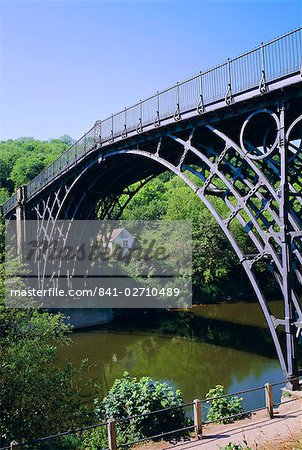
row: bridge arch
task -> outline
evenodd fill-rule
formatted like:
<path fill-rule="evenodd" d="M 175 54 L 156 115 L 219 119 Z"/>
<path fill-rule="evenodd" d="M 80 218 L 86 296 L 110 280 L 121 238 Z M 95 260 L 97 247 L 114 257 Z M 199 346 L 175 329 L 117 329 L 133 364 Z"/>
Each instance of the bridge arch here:
<path fill-rule="evenodd" d="M 226 235 L 246 272 L 262 308 L 274 341 L 281 366 L 289 382 L 299 375 L 297 345 L 302 327 L 302 316 L 299 298 L 302 294 L 302 118 L 301 93 L 301 27 L 283 36 L 189 79 L 157 94 L 101 121 L 97 121 L 94 126 L 26 186 L 21 187 L 0 209 L 7 218 L 16 217 L 21 242 L 22 234 L 21 218 L 38 220 L 41 234 L 50 237 L 57 219 L 92 219 L 97 209 L 99 219 L 119 218 L 124 208 L 139 189 L 153 177 L 166 170 L 173 172 L 190 187 L 210 211 Z M 255 269 L 260 262 L 265 263 L 279 285 L 284 304 L 284 315 L 277 319 L 271 314 L 257 278 Z M 247 253 L 232 231 L 233 223 L 237 223 L 248 237 L 252 251 Z M 285 340 L 276 332 L 279 325 L 285 328 Z"/>
<path fill-rule="evenodd" d="M 262 229 L 256 219 L 262 218 L 262 225 L 269 229 L 273 226 L 265 217 L 261 217 L 264 210 L 270 211 L 271 216 L 276 222 L 280 230 L 281 226 L 280 219 L 275 209 L 267 204 L 277 199 L 276 192 L 259 168 L 253 162 L 248 159 L 248 165 L 257 175 L 254 184 L 250 181 L 247 185 L 250 190 L 248 195 L 242 196 L 230 181 L 217 166 L 224 160 L 228 151 L 233 150 L 242 158 L 246 159 L 246 153 L 231 139 L 217 129 L 207 127 L 222 139 L 226 145 L 221 153 L 216 153 L 220 163 L 215 166 L 207 156 L 198 149 L 192 145 L 195 130 L 191 131 L 187 139 L 182 139 L 170 134 L 169 138 L 183 145 L 183 153 L 178 161 L 174 164 L 160 154 L 162 138 L 157 141 L 156 151 L 152 152 L 141 149 L 125 149 L 110 151 L 100 158 L 100 162 L 127 155 L 148 159 L 153 161 L 175 174 L 183 180 L 201 200 L 214 217 L 229 240 L 250 281 L 261 307 L 273 339 L 283 372 L 288 375 L 292 361 L 286 360 L 280 339 L 276 330 L 276 324 L 272 315 L 269 310 L 268 305 L 253 268 L 254 263 L 267 258 L 268 264 L 272 267 L 277 281 L 282 291 L 282 264 L 274 247 L 271 242 L 273 236 L 277 240 L 277 232 L 267 236 L 267 230 Z M 215 173 L 225 184 L 229 193 L 223 192 L 222 196 L 231 213 L 227 219 L 223 219 L 206 195 L 206 186 L 211 186 L 211 177 Z M 231 221 L 237 217 L 242 209 L 249 220 L 240 215 L 239 222 L 247 231 L 259 254 L 254 254 L 252 260 L 247 257 L 229 227 Z M 204 178 L 202 187 L 193 182 L 183 170 L 185 164 L 188 151 L 199 157 L 202 163 L 206 163 L 210 169 L 208 177 Z M 257 198 L 261 203 L 261 207 L 252 213 L 247 207 L 246 200 L 253 197 Z M 297 315 L 301 319 L 301 310 L 296 292 L 291 292 Z M 267 192 L 271 196 L 268 202 L 260 191 L 261 186 L 266 186 Z M 299 225 L 292 216 L 290 220 L 294 230 L 299 230 Z M 229 199 L 230 194 L 237 199 L 237 208 Z M 296 267 L 297 276 L 300 277 L 300 270 Z M 202 144 L 203 150 L 210 150 Z M 297 350 L 292 348 L 293 353 Z M 296 357 L 295 352 L 292 356 Z"/>
<path fill-rule="evenodd" d="M 93 219 L 96 209 L 100 211 L 98 219 L 118 219 L 126 206 L 140 188 L 157 175 L 167 170 L 178 176 L 196 194 L 211 213 L 227 237 L 248 277 L 261 307 L 273 339 L 282 370 L 291 384 L 298 371 L 297 345 L 301 328 L 302 315 L 296 287 L 301 286 L 302 275 L 301 236 L 301 181 L 298 175 L 301 170 L 302 115 L 294 114 L 285 122 L 285 107 L 278 105 L 273 109 L 259 109 L 260 113 L 272 114 L 277 126 L 277 136 L 269 146 L 268 153 L 261 152 L 266 144 L 258 139 L 258 132 L 254 130 L 255 142 L 241 141 L 249 119 L 258 112 L 241 115 L 234 127 L 227 123 L 192 123 L 185 127 L 180 127 L 159 131 L 145 140 L 143 135 L 137 142 L 123 142 L 104 151 L 98 147 L 94 149 L 86 164 L 68 175 L 35 200 L 29 202 L 31 210 L 41 223 L 41 232 L 49 236 L 57 219 Z M 256 273 L 255 268 L 259 262 L 265 262 L 280 288 L 284 301 L 284 318 L 276 319 L 271 313 Z M 253 254 L 246 254 L 245 250 L 232 231 L 232 226 L 236 221 L 248 236 L 253 250 Z M 279 325 L 285 326 L 285 342 L 277 331 Z M 220 213 L 217 203 L 225 205 L 224 214 Z M 127 200 L 120 200 L 126 194 Z M 262 134 L 266 139 L 266 129 Z M 287 175 L 281 174 L 285 168 Z M 284 187 L 284 179 L 289 180 Z"/>

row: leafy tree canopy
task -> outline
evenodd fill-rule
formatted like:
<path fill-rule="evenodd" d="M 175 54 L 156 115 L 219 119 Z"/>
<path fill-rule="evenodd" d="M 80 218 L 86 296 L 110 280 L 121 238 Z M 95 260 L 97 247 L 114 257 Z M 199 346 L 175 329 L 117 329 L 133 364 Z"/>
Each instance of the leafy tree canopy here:
<path fill-rule="evenodd" d="M 20 185 L 26 184 L 63 152 L 74 140 L 66 135 L 59 139 L 54 139 L 47 141 L 40 141 L 30 137 L 4 141 L 0 141 L 0 189 L 5 189 L 10 196 Z M 3 195 L 0 199 L 2 202 Z"/>

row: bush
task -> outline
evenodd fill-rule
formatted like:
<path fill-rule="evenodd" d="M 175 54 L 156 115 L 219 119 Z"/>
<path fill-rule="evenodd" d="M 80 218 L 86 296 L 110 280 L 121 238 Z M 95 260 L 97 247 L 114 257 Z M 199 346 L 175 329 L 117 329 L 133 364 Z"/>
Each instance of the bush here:
<path fill-rule="evenodd" d="M 207 415 L 208 420 L 220 423 L 228 423 L 234 420 L 242 417 L 242 415 L 232 419 L 228 419 L 228 416 L 230 416 L 243 413 L 243 408 L 242 401 L 243 399 L 236 396 L 227 397 L 219 398 L 225 394 L 224 387 L 221 385 L 216 385 L 216 387 L 210 390 L 206 395 L 206 399 L 214 398 L 213 400 L 206 402 L 211 404 Z"/>
<path fill-rule="evenodd" d="M 244 447 L 240 444 L 234 444 L 230 442 L 227 446 L 223 447 L 220 447 L 220 450 L 251 450 L 251 447 L 248 447 L 244 446 Z"/>
<path fill-rule="evenodd" d="M 90 450 L 103 449 L 108 448 L 108 446 L 107 429 L 104 427 L 99 427 L 82 433 L 82 437 L 81 444 L 75 449 Z M 119 441 L 118 439 L 118 443 L 120 443 Z"/>
<path fill-rule="evenodd" d="M 115 381 L 107 396 L 100 403 L 97 399 L 95 411 L 99 421 L 100 417 L 107 419 L 111 417 L 117 419 L 125 418 L 130 416 L 148 413 L 157 410 L 183 405 L 183 400 L 179 390 L 175 390 L 166 383 L 156 381 L 149 377 L 143 377 L 139 379 L 131 377 L 126 371 L 122 378 Z M 132 419 L 118 424 L 117 431 L 119 441 L 124 443 L 128 441 L 136 440 L 171 431 L 187 426 L 188 422 L 183 408 L 175 409 Z"/>

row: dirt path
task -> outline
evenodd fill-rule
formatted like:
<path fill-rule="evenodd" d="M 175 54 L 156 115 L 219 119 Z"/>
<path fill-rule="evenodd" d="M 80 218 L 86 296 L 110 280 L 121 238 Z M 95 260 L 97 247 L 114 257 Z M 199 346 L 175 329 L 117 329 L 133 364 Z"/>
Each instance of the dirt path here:
<path fill-rule="evenodd" d="M 203 438 L 199 440 L 194 439 L 190 441 L 174 444 L 167 442 L 147 443 L 139 447 L 139 450 L 162 450 L 166 449 L 183 450 L 217 450 L 221 447 L 227 446 L 228 442 L 245 444 L 245 443 L 253 449 L 259 450 L 269 443 L 276 450 L 278 449 L 278 443 L 284 442 L 302 434 L 302 398 L 282 404 L 274 411 L 274 418 L 270 420 L 267 416 L 266 410 L 262 410 L 255 413 L 249 418 L 232 423 L 234 424 L 220 425 L 212 424 L 204 427 L 203 432 Z"/>

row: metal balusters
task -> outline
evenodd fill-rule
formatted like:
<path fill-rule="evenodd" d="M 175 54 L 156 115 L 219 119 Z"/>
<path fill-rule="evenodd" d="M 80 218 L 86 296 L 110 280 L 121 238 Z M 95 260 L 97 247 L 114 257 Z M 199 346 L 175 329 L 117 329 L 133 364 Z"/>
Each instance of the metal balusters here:
<path fill-rule="evenodd" d="M 155 128 L 156 127 L 160 126 L 160 95 L 158 91 L 157 94 L 157 108 L 156 115 L 154 123 Z"/>

